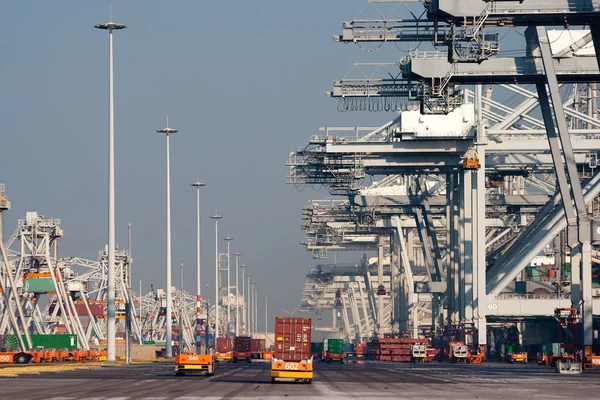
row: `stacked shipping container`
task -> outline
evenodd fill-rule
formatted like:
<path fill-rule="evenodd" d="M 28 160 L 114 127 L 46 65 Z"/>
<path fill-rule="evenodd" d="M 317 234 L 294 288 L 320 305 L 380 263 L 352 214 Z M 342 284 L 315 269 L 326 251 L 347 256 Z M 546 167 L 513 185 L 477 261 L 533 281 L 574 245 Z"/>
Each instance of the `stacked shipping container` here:
<path fill-rule="evenodd" d="M 409 362 L 411 361 L 411 345 L 416 344 L 428 345 L 427 339 L 397 338 L 382 338 L 376 339 L 370 342 L 370 360 L 390 361 Z M 431 361 L 433 357 L 432 355 L 430 360 L 429 351 L 426 361 Z"/>

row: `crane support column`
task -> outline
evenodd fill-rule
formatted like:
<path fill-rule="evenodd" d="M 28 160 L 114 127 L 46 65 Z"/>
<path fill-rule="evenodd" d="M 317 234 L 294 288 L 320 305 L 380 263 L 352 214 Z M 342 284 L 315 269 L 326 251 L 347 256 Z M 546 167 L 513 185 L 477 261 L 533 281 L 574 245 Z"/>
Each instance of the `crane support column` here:
<path fill-rule="evenodd" d="M 545 84 L 537 84 L 538 95 L 546 127 L 550 147 L 568 224 L 568 232 L 567 239 L 569 246 L 573 248 L 580 247 L 581 263 L 572 263 L 572 270 L 577 268 L 581 270 L 580 293 L 579 298 L 572 298 L 572 302 L 576 303 L 582 315 L 583 329 L 583 345 L 591 347 L 593 340 L 593 308 L 591 288 L 591 228 L 575 160 L 571 141 L 562 104 L 558 83 L 554 67 L 549 41 L 545 27 L 537 27 L 536 32 L 545 72 L 547 87 L 550 96 L 549 100 Z M 565 175 L 565 165 L 569 180 Z M 580 283 L 573 280 L 574 286 Z M 529 37 L 533 34 L 529 28 Z M 552 114 L 556 120 L 552 121 Z M 552 122 L 557 122 L 555 127 Z M 576 290 L 572 295 L 577 295 Z"/>
<path fill-rule="evenodd" d="M 479 168 L 474 172 L 473 201 L 473 285 L 474 285 L 472 301 L 473 309 L 473 319 L 474 325 L 477 330 L 478 342 L 479 346 L 487 344 L 487 337 L 486 310 L 480 307 L 481 301 L 486 295 L 486 245 L 485 232 L 486 226 L 485 219 L 486 213 L 485 190 L 485 176 L 486 172 L 485 157 L 485 148 L 487 141 L 486 126 L 484 125 L 482 89 L 482 85 L 475 85 L 475 102 L 477 117 L 477 126 L 476 147 L 479 163 Z"/>
<path fill-rule="evenodd" d="M 458 246 L 458 233 L 457 229 L 458 223 L 458 214 L 457 203 L 458 195 L 457 174 L 447 174 L 447 180 L 448 184 L 447 189 L 447 234 L 449 242 L 447 257 L 447 266 L 448 288 L 447 296 L 448 308 L 448 324 L 456 324 L 460 321 L 459 312 L 459 297 L 458 256 L 459 249 Z"/>
<path fill-rule="evenodd" d="M 378 332 L 380 337 L 383 337 L 383 332 L 385 327 L 383 311 L 383 295 L 379 292 L 383 286 L 383 252 L 384 248 L 383 237 L 381 234 L 378 237 L 378 272 L 377 305 Z"/>
<path fill-rule="evenodd" d="M 459 267 L 460 275 L 459 281 L 460 295 L 460 319 L 462 322 L 471 321 L 473 317 L 472 305 L 468 297 L 472 294 L 473 288 L 473 278 L 472 274 L 473 270 L 473 251 L 472 228 L 473 217 L 472 212 L 472 170 L 463 170 L 460 192 L 460 222 L 459 229 L 460 235 L 459 239 L 460 257 Z"/>

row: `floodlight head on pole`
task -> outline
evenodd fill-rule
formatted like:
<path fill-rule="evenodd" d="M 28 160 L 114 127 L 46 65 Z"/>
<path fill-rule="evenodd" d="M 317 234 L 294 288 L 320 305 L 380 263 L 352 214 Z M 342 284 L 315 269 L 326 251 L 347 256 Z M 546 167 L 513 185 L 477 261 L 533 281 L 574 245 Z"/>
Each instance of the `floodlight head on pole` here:
<path fill-rule="evenodd" d="M 110 30 L 108 31 L 123 29 L 127 28 L 128 27 L 123 24 L 121 24 L 112 22 L 112 4 L 110 4 L 109 9 L 109 21 L 108 23 L 100 24 L 95 25 L 95 28 L 99 29 Z"/>
<path fill-rule="evenodd" d="M 217 215 L 213 215 L 215 216 L 210 216 L 211 219 L 218 220 L 223 218 L 224 217 Z"/>
<path fill-rule="evenodd" d="M 167 136 L 169 136 L 173 135 L 179 131 L 171 128 L 166 127 L 168 128 L 161 129 L 156 131 L 158 133 L 164 134 Z"/>
<path fill-rule="evenodd" d="M 167 115 L 167 124 L 166 128 L 161 129 L 156 131 L 158 133 L 164 134 L 168 137 L 169 136 L 171 136 L 178 132 L 178 130 L 171 128 L 169 128 L 169 118 Z"/>
<path fill-rule="evenodd" d="M 201 187 L 207 186 L 206 185 L 206 184 L 199 181 L 197 181 L 189 185 L 195 187 L 198 189 Z"/>
<path fill-rule="evenodd" d="M 95 25 L 95 28 L 99 29 L 108 30 L 110 31 L 115 30 L 125 29 L 128 27 L 123 24 L 116 23 L 112 22 L 107 23 L 99 24 Z"/>

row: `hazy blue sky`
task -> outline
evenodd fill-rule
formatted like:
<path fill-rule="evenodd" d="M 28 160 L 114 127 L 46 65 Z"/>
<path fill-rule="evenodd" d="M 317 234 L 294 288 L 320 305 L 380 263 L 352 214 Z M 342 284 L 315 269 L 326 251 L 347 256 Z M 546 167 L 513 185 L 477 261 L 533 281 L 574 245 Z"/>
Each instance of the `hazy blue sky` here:
<path fill-rule="evenodd" d="M 285 183 L 287 153 L 305 144 L 319 126 L 371 125 L 386 122 L 394 115 L 336 112 L 336 101 L 324 97 L 333 80 L 341 78 L 355 61 L 396 61 L 401 54 L 396 48 L 382 49 L 378 55 L 368 54 L 353 45 L 334 44 L 330 35 L 340 33 L 342 21 L 352 19 L 365 4 L 364 0 L 290 1 L 113 1 L 113 19 L 130 27 L 114 33 L 115 69 L 117 244 L 127 247 L 127 222 L 133 223 L 134 282 L 142 277 L 145 286 L 165 287 L 165 139 L 154 132 L 165 126 L 168 113 L 171 126 L 181 131 L 171 140 L 173 257 L 173 282 L 179 284 L 179 263 L 186 264 L 186 289 L 195 292 L 195 190 L 188 185 L 198 176 L 208 185 L 202 192 L 202 281 L 214 282 L 214 222 L 208 218 L 217 210 L 224 218 L 220 224 L 220 237 L 233 236 L 232 249 L 242 252 L 241 260 L 255 276 L 261 294 L 270 291 L 270 320 L 283 309 L 292 310 L 299 302 L 305 274 L 315 262 L 299 243 L 303 236 L 300 226 L 301 207 L 311 199 L 327 197 L 327 191 L 308 188 L 301 192 Z M 4 130 L 0 147 L 0 183 L 5 183 L 12 208 L 6 215 L 5 234 L 8 238 L 27 210 L 36 210 L 47 217 L 60 218 L 65 234 L 60 240 L 59 255 L 95 259 L 107 240 L 108 32 L 94 29 L 95 24 L 108 21 L 108 1 L 1 1 L 0 119 Z"/>

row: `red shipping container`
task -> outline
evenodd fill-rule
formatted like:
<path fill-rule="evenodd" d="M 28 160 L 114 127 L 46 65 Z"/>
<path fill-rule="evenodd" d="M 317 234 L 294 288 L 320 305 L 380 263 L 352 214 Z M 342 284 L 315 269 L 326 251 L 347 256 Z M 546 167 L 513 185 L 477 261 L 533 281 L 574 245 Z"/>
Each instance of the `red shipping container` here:
<path fill-rule="evenodd" d="M 250 344 L 250 351 L 254 353 L 258 353 L 266 351 L 265 346 L 265 339 L 251 339 Z"/>
<path fill-rule="evenodd" d="M 251 350 L 251 338 L 248 336 L 239 336 L 234 338 L 234 351 L 240 353 L 249 353 Z"/>
<path fill-rule="evenodd" d="M 275 323 L 275 349 L 273 357 L 279 360 L 288 361 L 296 361 L 307 360 L 311 358 L 311 318 L 299 318 L 277 317 Z"/>
<path fill-rule="evenodd" d="M 220 353 L 226 353 L 230 351 L 231 351 L 231 340 L 228 338 L 222 338 L 220 337 L 216 339 L 216 351 Z"/>
<path fill-rule="evenodd" d="M 88 305 L 92 316 L 96 317 L 100 317 L 104 316 L 104 302 L 96 300 L 88 300 Z M 82 301 L 76 301 L 75 304 L 76 311 L 79 316 L 87 317 L 89 315 L 87 309 L 85 305 Z"/>

